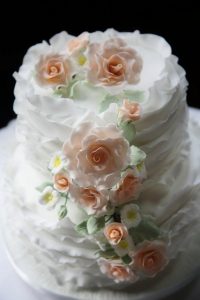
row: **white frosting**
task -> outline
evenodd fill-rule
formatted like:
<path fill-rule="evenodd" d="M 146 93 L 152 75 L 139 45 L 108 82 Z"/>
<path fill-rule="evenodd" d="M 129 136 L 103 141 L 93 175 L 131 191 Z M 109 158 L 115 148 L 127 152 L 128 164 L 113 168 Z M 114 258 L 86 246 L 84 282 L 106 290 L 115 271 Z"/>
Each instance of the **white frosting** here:
<path fill-rule="evenodd" d="M 31 48 L 28 52 L 19 73 L 14 76 L 18 79 L 15 90 L 16 99 L 14 107 L 18 115 L 17 134 L 18 143 L 7 174 L 8 179 L 12 178 L 12 187 L 10 191 L 12 195 L 12 206 L 8 206 L 9 215 L 15 217 L 15 225 L 14 232 L 20 235 L 24 241 L 32 243 L 32 255 L 47 268 L 61 286 L 69 285 L 78 288 L 110 287 L 114 290 L 121 288 L 124 284 L 116 285 L 102 274 L 97 266 L 95 254 L 96 248 L 95 243 L 79 236 L 74 230 L 70 221 L 66 219 L 59 222 L 55 211 L 48 211 L 37 203 L 38 194 L 35 188 L 43 181 L 48 181 L 50 175 L 47 168 L 50 157 L 55 151 L 60 150 L 63 144 L 72 131 L 81 121 L 90 117 L 90 121 L 94 122 L 98 113 L 97 109 L 105 93 L 105 89 L 92 87 L 82 83 L 77 86 L 75 100 L 61 98 L 54 95 L 52 89 L 40 87 L 34 79 L 34 67 L 38 62 L 38 55 L 53 53 L 63 54 L 67 41 L 72 37 L 63 32 L 50 39 L 50 46 L 44 42 Z M 122 38 L 139 53 L 143 61 L 143 67 L 139 83 L 133 86 L 127 86 L 122 89 L 144 91 L 144 99 L 140 103 L 143 111 L 142 118 L 136 122 L 137 135 L 135 143 L 147 153 L 146 165 L 148 177 L 144 184 L 139 201 L 144 213 L 154 215 L 156 222 L 165 230 L 169 230 L 171 239 L 170 258 L 175 257 L 179 251 L 185 248 L 185 236 L 198 219 L 199 211 L 196 200 L 199 186 L 194 187 L 194 181 L 199 184 L 198 167 L 195 162 L 199 161 L 199 155 L 195 149 L 191 148 L 191 140 L 188 134 L 188 114 L 186 104 L 186 87 L 185 72 L 177 63 L 177 58 L 171 54 L 170 46 L 160 37 L 148 34 L 132 33 L 118 33 L 112 30 L 108 30 L 104 33 L 98 32 L 90 34 L 90 41 L 103 41 L 114 36 L 118 36 Z M 103 123 L 107 124 L 114 123 L 116 119 L 116 104 L 111 104 L 107 111 L 100 114 Z M 75 208 L 70 205 L 69 209 L 72 221 Z"/>

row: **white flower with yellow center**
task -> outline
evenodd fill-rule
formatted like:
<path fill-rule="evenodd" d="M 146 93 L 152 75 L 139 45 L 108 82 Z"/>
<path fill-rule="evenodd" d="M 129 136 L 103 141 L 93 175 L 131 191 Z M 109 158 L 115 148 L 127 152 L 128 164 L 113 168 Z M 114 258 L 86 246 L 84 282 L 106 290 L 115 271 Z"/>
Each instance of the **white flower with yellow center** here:
<path fill-rule="evenodd" d="M 136 227 L 138 226 L 141 221 L 141 216 L 139 207 L 135 204 L 130 204 L 126 205 L 122 208 L 120 214 L 121 212 L 121 218 L 122 222 L 127 228 Z"/>
<path fill-rule="evenodd" d="M 59 193 L 52 188 L 51 186 L 47 186 L 43 191 L 39 200 L 40 204 L 45 205 L 46 205 L 48 209 L 49 207 L 49 209 L 54 208 L 54 207 L 58 201 L 59 199 Z"/>
<path fill-rule="evenodd" d="M 129 235 L 128 237 L 120 241 L 119 244 L 117 244 L 114 248 L 116 253 L 121 257 L 122 257 L 133 251 L 134 248 L 134 244 L 132 239 Z"/>
<path fill-rule="evenodd" d="M 51 159 L 49 164 L 49 168 L 53 174 L 55 174 L 62 170 L 66 165 L 66 159 L 62 152 L 58 151 L 60 152 L 56 152 Z"/>

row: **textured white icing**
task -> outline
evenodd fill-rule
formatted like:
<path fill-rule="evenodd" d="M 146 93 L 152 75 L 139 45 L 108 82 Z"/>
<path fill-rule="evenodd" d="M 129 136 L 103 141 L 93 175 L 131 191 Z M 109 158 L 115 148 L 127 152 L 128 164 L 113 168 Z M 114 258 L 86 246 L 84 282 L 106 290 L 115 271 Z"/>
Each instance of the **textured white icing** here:
<path fill-rule="evenodd" d="M 44 210 L 41 217 L 35 207 L 24 206 L 22 198 L 20 199 L 15 186 L 11 186 L 14 182 L 7 177 L 6 197 L 4 203 L 5 208 L 4 213 L 5 233 L 10 252 L 17 266 L 27 276 L 26 280 L 30 280 L 32 285 L 33 284 L 63 295 L 70 295 L 79 299 L 93 299 L 94 295 L 98 300 L 105 296 L 107 300 L 113 297 L 113 290 L 117 289 L 116 299 L 132 299 L 133 295 L 136 299 L 146 293 L 150 298 L 152 288 L 156 292 L 164 289 L 168 289 L 173 285 L 187 279 L 188 275 L 193 273 L 199 262 L 198 256 L 199 242 L 197 238 L 199 234 L 199 224 L 198 222 L 200 209 L 198 200 L 200 189 L 200 184 L 191 186 L 185 182 L 186 189 L 180 188 L 178 195 L 173 195 L 173 203 L 168 202 L 169 198 L 159 203 L 155 202 L 155 196 L 159 194 L 163 194 L 163 187 L 158 187 L 151 186 L 151 190 L 147 189 L 148 199 L 152 201 L 154 207 L 158 208 L 161 204 L 165 203 L 165 208 L 158 211 L 158 221 L 164 217 L 165 221 L 165 228 L 172 232 L 172 242 L 173 246 L 171 255 L 173 256 L 176 252 L 175 250 L 181 247 L 183 252 L 183 257 L 175 262 L 173 261 L 164 273 L 149 282 L 145 281 L 144 284 L 137 284 L 132 288 L 122 289 L 123 285 L 113 285 L 112 281 L 99 276 L 93 255 L 93 246 L 75 233 L 70 224 L 66 219 L 61 222 L 56 224 L 55 218 L 51 220 L 48 214 L 46 223 Z M 199 131 L 199 127 L 190 126 L 191 140 L 193 145 L 192 150 L 188 152 L 188 159 L 191 163 L 188 173 L 189 182 L 194 182 L 199 183 L 200 178 L 199 173 L 199 151 L 198 152 L 199 142 L 198 137 Z M 9 140 L 7 152 L 11 151 L 14 147 Z M 97 286 L 94 293 L 93 290 L 96 283 Z M 109 284 L 109 291 L 105 288 Z M 181 181 L 181 173 L 179 177 Z"/>
<path fill-rule="evenodd" d="M 98 113 L 97 108 L 105 93 L 101 88 L 92 88 L 84 84 L 77 87 L 76 100 L 58 98 L 52 95 L 52 88 L 40 88 L 33 77 L 34 67 L 38 60 L 38 55 L 49 53 L 63 53 L 66 43 L 71 37 L 64 32 L 50 39 L 51 46 L 44 42 L 31 48 L 24 59 L 24 63 L 16 77 L 18 81 L 15 90 L 16 99 L 14 107 L 18 115 L 17 126 L 17 137 L 18 143 L 7 174 L 9 178 L 13 177 L 11 190 L 12 198 L 12 204 L 9 208 L 9 214 L 15 217 L 16 225 L 13 231 L 32 243 L 32 253 L 50 272 L 61 286 L 67 285 L 88 288 L 110 286 L 113 290 L 121 288 L 125 284 L 115 285 L 112 280 L 105 278 L 97 266 L 95 254 L 96 248 L 94 241 L 89 242 L 75 232 L 70 221 L 66 219 L 59 222 L 55 211 L 47 211 L 37 203 L 38 196 L 35 188 L 43 181 L 48 181 L 50 175 L 47 169 L 49 160 L 54 151 L 60 150 L 63 144 L 73 129 L 84 119 L 95 122 Z M 137 135 L 135 143 L 147 153 L 146 165 L 148 178 L 145 182 L 139 201 L 144 213 L 153 215 L 157 223 L 165 230 L 169 230 L 171 238 L 170 253 L 171 258 L 176 256 L 179 250 L 184 249 L 184 237 L 197 220 L 199 212 L 196 197 L 200 186 L 194 187 L 194 181 L 199 184 L 198 169 L 194 161 L 199 161 L 199 155 L 195 149 L 191 149 L 191 139 L 188 134 L 188 115 L 185 92 L 187 84 L 184 71 L 177 63 L 177 58 L 171 54 L 170 46 L 160 37 L 148 34 L 132 33 L 119 33 L 109 30 L 104 33 L 98 32 L 90 34 L 91 41 L 103 41 L 110 37 L 119 36 L 126 40 L 128 44 L 134 47 L 143 59 L 143 68 L 140 82 L 134 86 L 126 86 L 125 89 L 144 90 L 144 100 L 140 103 L 143 111 L 142 118 L 136 122 Z M 116 105 L 112 104 L 106 112 L 100 114 L 103 123 L 108 124 L 114 123 L 116 119 Z"/>

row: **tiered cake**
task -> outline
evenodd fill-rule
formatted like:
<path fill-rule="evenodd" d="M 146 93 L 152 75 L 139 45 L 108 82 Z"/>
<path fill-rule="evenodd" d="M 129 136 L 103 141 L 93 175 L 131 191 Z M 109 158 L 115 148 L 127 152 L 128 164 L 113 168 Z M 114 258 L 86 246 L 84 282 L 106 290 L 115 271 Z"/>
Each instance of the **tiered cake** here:
<path fill-rule="evenodd" d="M 184 70 L 177 64 L 177 58 L 171 54 L 170 47 L 163 38 L 151 34 L 129 33 L 118 33 L 112 29 L 105 32 L 85 33 L 76 38 L 63 32 L 53 37 L 49 44 L 44 42 L 30 48 L 19 71 L 15 75 L 16 81 L 14 109 L 18 116 L 16 123 L 16 141 L 11 142 L 15 153 L 10 154 L 4 182 L 5 199 L 4 216 L 5 236 L 9 252 L 17 269 L 33 286 L 42 288 L 56 294 L 83 299 L 140 299 L 144 296 L 150 297 L 153 292 L 158 294 L 171 289 L 187 280 L 199 264 L 199 219 L 200 207 L 199 203 L 200 181 L 199 166 L 200 162 L 199 141 L 197 137 L 198 127 L 191 119 L 188 123 L 188 109 L 186 103 L 186 91 L 187 83 Z"/>

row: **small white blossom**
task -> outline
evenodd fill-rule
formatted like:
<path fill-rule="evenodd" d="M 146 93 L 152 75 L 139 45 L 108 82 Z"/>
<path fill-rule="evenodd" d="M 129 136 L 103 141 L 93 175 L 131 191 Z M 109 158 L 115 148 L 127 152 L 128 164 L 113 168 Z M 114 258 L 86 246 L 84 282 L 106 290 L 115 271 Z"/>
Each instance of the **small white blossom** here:
<path fill-rule="evenodd" d="M 114 248 L 116 253 L 121 257 L 122 257 L 133 251 L 134 247 L 135 247 L 132 239 L 129 235 L 128 237 L 120 241 L 119 244 L 117 244 Z"/>
<path fill-rule="evenodd" d="M 51 186 L 47 186 L 42 193 L 42 194 L 39 200 L 40 204 L 45 205 L 49 208 L 51 209 L 52 208 L 55 206 L 59 199 L 59 193 L 52 188 Z"/>
<path fill-rule="evenodd" d="M 138 226 L 141 221 L 141 216 L 139 207 L 135 204 L 127 204 L 129 205 L 125 205 L 121 210 L 121 218 L 122 222 L 127 228 L 136 227 Z"/>
<path fill-rule="evenodd" d="M 49 168 L 53 174 L 55 174 L 62 170 L 66 165 L 66 159 L 62 152 L 61 153 L 60 151 L 55 153 L 50 161 L 49 166 Z"/>

